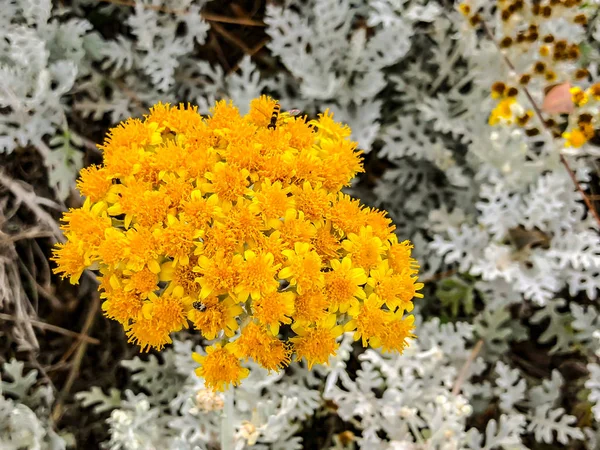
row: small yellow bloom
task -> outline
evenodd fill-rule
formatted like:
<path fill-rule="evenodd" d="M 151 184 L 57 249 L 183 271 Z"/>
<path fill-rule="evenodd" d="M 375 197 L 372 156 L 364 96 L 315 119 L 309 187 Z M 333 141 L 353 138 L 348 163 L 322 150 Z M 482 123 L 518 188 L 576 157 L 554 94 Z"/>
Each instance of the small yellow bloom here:
<path fill-rule="evenodd" d="M 239 326 L 237 319 L 244 311 L 242 307 L 238 305 L 236 301 L 230 297 L 220 301 L 218 297 L 209 297 L 204 299 L 195 301 L 192 305 L 198 305 L 189 310 L 187 314 L 188 320 L 193 323 L 194 327 L 201 332 L 204 337 L 209 340 L 215 339 L 222 330 L 227 337 L 232 337 Z"/>
<path fill-rule="evenodd" d="M 500 101 L 492 111 L 488 120 L 489 124 L 493 126 L 499 123 L 505 123 L 510 124 L 514 119 L 513 106 L 517 105 L 517 101 L 516 97 L 507 97 Z"/>
<path fill-rule="evenodd" d="M 376 266 L 382 259 L 382 255 L 384 251 L 384 247 L 381 239 L 373 235 L 373 230 L 371 226 L 361 227 L 359 234 L 350 233 L 347 238 L 342 243 L 343 249 L 347 251 L 353 262 L 367 271 Z"/>
<path fill-rule="evenodd" d="M 162 296 L 158 297 L 154 296 L 152 300 L 144 303 L 141 310 L 136 319 L 129 327 L 127 331 L 129 342 L 133 342 L 137 344 L 141 347 L 141 351 L 146 351 L 150 348 L 162 349 L 164 345 L 171 343 L 170 333 L 181 330 L 187 323 L 184 307 L 182 299 L 172 296 Z"/>
<path fill-rule="evenodd" d="M 124 291 L 133 291 L 143 299 L 145 299 L 152 293 L 159 289 L 158 284 L 159 278 L 157 274 L 152 272 L 147 267 L 139 271 L 124 270 L 122 274 L 129 277 L 124 279 Z"/>
<path fill-rule="evenodd" d="M 411 257 L 413 246 L 408 240 L 399 243 L 397 235 L 390 235 L 388 240 L 389 244 L 387 258 L 388 256 L 389 266 L 394 272 L 399 273 L 407 269 L 414 273 L 418 272 L 419 264 L 415 259 Z"/>
<path fill-rule="evenodd" d="M 92 165 L 81 170 L 80 178 L 77 182 L 77 187 L 82 195 L 85 196 L 95 203 L 103 199 L 108 193 L 112 186 L 112 181 L 109 177 L 106 169 L 95 165 Z"/>
<path fill-rule="evenodd" d="M 249 322 L 244 328 L 239 338 L 234 342 L 233 347 L 235 353 L 238 357 L 246 359 L 250 357 L 263 367 L 270 371 L 278 371 L 289 364 L 291 351 L 287 345 L 268 331 L 253 322 Z"/>
<path fill-rule="evenodd" d="M 324 280 L 324 276 L 321 271 L 322 267 L 322 261 L 318 254 L 313 250 L 311 250 L 310 244 L 302 242 L 297 242 L 294 246 L 294 250 L 285 250 L 281 253 L 287 258 L 284 268 L 279 273 L 280 278 L 289 280 L 290 284 L 296 287 L 297 292 L 301 294 L 306 291 L 322 287 Z"/>
<path fill-rule="evenodd" d="M 386 327 L 380 335 L 381 346 L 384 351 L 393 352 L 402 352 L 408 345 L 407 340 L 417 337 L 411 332 L 415 329 L 414 322 L 414 316 L 410 315 L 404 318 L 403 318 L 401 313 L 392 315 L 391 319 L 387 322 Z"/>
<path fill-rule="evenodd" d="M 217 391 L 223 391 L 231 384 L 236 386 L 249 375 L 249 369 L 241 367 L 238 357 L 234 356 L 232 344 L 228 344 L 223 347 L 220 343 L 206 349 L 208 355 L 202 356 L 197 353 L 193 353 L 192 357 L 200 366 L 195 371 L 198 376 L 204 378 L 206 386 Z"/>
<path fill-rule="evenodd" d="M 394 311 L 399 308 L 403 311 L 412 311 L 413 307 L 412 299 L 415 297 L 423 297 L 415 291 L 423 287 L 422 283 L 415 283 L 416 279 L 411 276 L 411 271 L 406 271 L 401 274 L 399 274 L 389 267 L 389 260 L 385 260 L 377 267 L 370 271 L 370 276 L 367 283 L 373 290 L 385 303 L 389 310 Z"/>
<path fill-rule="evenodd" d="M 202 185 L 202 191 L 205 193 L 214 193 L 219 199 L 224 210 L 229 210 L 232 203 L 242 196 L 252 194 L 248 188 L 249 184 L 249 171 L 245 169 L 240 169 L 223 162 L 216 163 L 211 171 L 206 173 L 205 176 L 210 182 Z"/>
<path fill-rule="evenodd" d="M 80 241 L 70 240 L 63 244 L 57 244 L 55 249 L 53 251 L 52 261 L 56 262 L 57 267 L 53 269 L 53 273 L 60 274 L 62 278 L 69 277 L 71 285 L 77 283 L 87 264 L 84 257 L 84 244 Z"/>
<path fill-rule="evenodd" d="M 277 228 L 279 225 L 279 219 L 283 217 L 288 209 L 294 209 L 295 205 L 295 199 L 291 194 L 291 187 L 283 187 L 281 180 L 274 183 L 267 179 L 261 183 L 259 189 L 254 193 L 252 203 L 250 209 L 256 214 L 261 215 L 267 228 Z"/>
<path fill-rule="evenodd" d="M 348 257 L 344 257 L 341 262 L 338 260 L 331 260 L 330 263 L 332 270 L 325 274 L 325 292 L 330 304 L 329 311 L 334 312 L 339 311 L 341 314 L 346 312 L 355 298 L 366 299 L 366 294 L 363 288 L 367 281 L 367 276 L 364 269 L 360 267 L 354 267 L 352 260 Z"/>
<path fill-rule="evenodd" d="M 574 104 L 578 107 L 585 105 L 588 101 L 589 99 L 588 94 L 579 87 L 575 86 L 575 87 L 570 88 L 571 97 Z"/>
<path fill-rule="evenodd" d="M 253 302 L 253 316 L 264 326 L 268 326 L 273 335 L 278 335 L 280 324 L 290 324 L 294 311 L 294 302 L 295 294 L 292 292 L 277 292 L 275 291 L 261 297 Z"/>
<path fill-rule="evenodd" d="M 329 300 L 322 289 L 316 289 L 305 292 L 301 295 L 296 296 L 294 304 L 295 313 L 294 316 L 295 323 L 306 324 L 312 324 L 322 320 L 328 315 L 327 309 L 329 305 Z"/>
<path fill-rule="evenodd" d="M 108 289 L 100 296 L 106 299 L 105 300 L 102 305 L 105 316 L 115 320 L 127 327 L 128 327 L 131 321 L 136 319 L 142 310 L 143 302 L 140 296 L 131 291 L 126 291 L 118 287 Z"/>
<path fill-rule="evenodd" d="M 322 218 L 328 210 L 330 204 L 327 191 L 323 189 L 321 183 L 317 183 L 314 189 L 310 182 L 305 181 L 301 186 L 294 186 L 292 189 L 293 197 L 295 201 L 296 207 L 299 211 L 302 211 L 304 215 L 308 220 L 313 221 Z"/>
<path fill-rule="evenodd" d="M 583 146 L 588 140 L 586 136 L 582 130 L 578 128 L 575 128 L 570 131 L 563 133 L 562 137 L 566 140 L 565 145 L 567 147 L 572 147 L 579 148 Z"/>
<path fill-rule="evenodd" d="M 239 280 L 237 286 L 233 289 L 237 295 L 238 301 L 242 302 L 246 301 L 249 296 L 256 300 L 277 290 L 279 284 L 275 277 L 280 265 L 274 263 L 274 258 L 271 253 L 261 254 L 257 254 L 252 251 L 248 250 L 244 252 L 244 261 L 240 263 L 239 276 Z"/>
<path fill-rule="evenodd" d="M 339 345 L 336 340 L 343 332 L 342 326 L 336 325 L 336 316 L 333 314 L 320 322 L 317 326 L 308 328 L 298 327 L 294 330 L 298 335 L 290 340 L 293 344 L 294 351 L 298 360 L 306 359 L 310 370 L 314 364 L 327 364 L 330 356 L 335 356 L 337 349 Z"/>
<path fill-rule="evenodd" d="M 239 258 L 226 257 L 224 252 L 217 252 L 212 258 L 202 255 L 198 258 L 198 266 L 194 269 L 199 275 L 197 280 L 201 287 L 200 298 L 207 298 L 212 292 L 214 296 L 228 293 L 233 294 L 235 287 L 238 285 L 240 277 L 239 272 Z"/>
<path fill-rule="evenodd" d="M 353 306 L 349 308 L 348 314 L 354 318 L 343 327 L 347 331 L 356 330 L 354 334 L 354 340 L 362 339 L 362 344 L 365 348 L 368 344 L 375 348 L 381 346 L 381 337 L 389 321 L 389 312 L 382 309 L 384 301 L 373 293 L 362 303 L 354 302 Z"/>

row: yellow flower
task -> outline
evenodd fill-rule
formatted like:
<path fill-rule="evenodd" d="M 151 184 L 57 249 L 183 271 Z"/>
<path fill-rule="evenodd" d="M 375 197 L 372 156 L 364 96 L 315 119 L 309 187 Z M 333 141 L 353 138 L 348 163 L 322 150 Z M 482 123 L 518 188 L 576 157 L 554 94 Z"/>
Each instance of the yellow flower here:
<path fill-rule="evenodd" d="M 277 290 L 279 284 L 275 277 L 280 265 L 275 265 L 273 255 L 269 253 L 263 254 L 257 254 L 252 251 L 248 250 L 244 252 L 244 261 L 240 263 L 239 276 L 239 281 L 234 291 L 237 295 L 238 301 L 243 302 L 250 296 L 255 300 L 260 298 Z"/>
<path fill-rule="evenodd" d="M 291 317 L 294 312 L 294 302 L 295 294 L 292 292 L 277 292 L 275 291 L 261 297 L 253 302 L 253 315 L 262 325 L 267 326 L 273 335 L 278 335 L 280 324 L 291 324 Z"/>
<path fill-rule="evenodd" d="M 509 124 L 512 123 L 514 116 L 513 109 L 514 105 L 517 105 L 517 101 L 516 97 L 506 97 L 498 103 L 496 107 L 492 111 L 488 121 L 491 126 L 496 125 L 501 122 Z"/>
<path fill-rule="evenodd" d="M 203 357 L 197 353 L 193 353 L 192 358 L 201 366 L 194 371 L 198 376 L 204 378 L 206 386 L 217 391 L 223 391 L 231 384 L 237 386 L 242 380 L 248 376 L 250 370 L 242 367 L 238 358 L 234 355 L 233 351 L 232 344 L 228 344 L 223 347 L 220 343 L 206 349 L 207 355 Z"/>
<path fill-rule="evenodd" d="M 418 271 L 419 265 L 417 261 L 411 257 L 413 245 L 407 240 L 399 243 L 397 235 L 391 235 L 388 240 L 389 244 L 387 255 L 389 263 L 389 267 L 396 273 L 400 273 L 408 269 L 411 273 L 415 273 Z"/>
<path fill-rule="evenodd" d="M 136 319 L 142 310 L 143 302 L 140 296 L 131 291 L 125 291 L 119 286 L 111 287 L 110 284 L 106 285 L 102 284 L 105 290 L 100 296 L 106 300 L 102 303 L 102 308 L 106 316 L 117 321 L 127 327 L 131 321 Z"/>
<path fill-rule="evenodd" d="M 152 272 L 147 267 L 139 271 L 124 270 L 122 275 L 129 276 L 129 278 L 124 278 L 124 291 L 133 291 L 143 299 L 147 298 L 152 293 L 159 289 L 158 284 L 159 279 L 157 274 Z"/>
<path fill-rule="evenodd" d="M 340 256 L 338 253 L 342 247 L 338 237 L 332 228 L 332 223 L 329 221 L 321 221 L 316 223 L 316 233 L 312 241 L 312 243 L 318 255 L 325 260 L 335 259 Z"/>
<path fill-rule="evenodd" d="M 140 226 L 135 226 L 134 228 L 127 230 L 126 234 L 128 245 L 127 247 L 128 251 L 126 255 L 127 261 L 126 267 L 131 270 L 141 270 L 147 266 L 153 273 L 160 273 L 160 268 L 159 259 L 160 255 L 159 250 L 159 244 L 152 232 L 147 228 Z"/>
<path fill-rule="evenodd" d="M 393 311 L 400 307 L 401 312 L 406 311 L 412 311 L 413 307 L 412 299 L 416 297 L 422 298 L 422 294 L 415 292 L 423 287 L 423 283 L 416 283 L 416 277 L 411 276 L 411 271 L 407 269 L 399 274 L 389 267 L 389 260 L 384 260 L 378 267 L 371 270 L 367 283 L 373 290 L 385 303 L 388 308 Z"/>
<path fill-rule="evenodd" d="M 171 260 L 161 265 L 161 269 L 158 275 L 161 282 L 169 282 L 164 292 L 168 294 L 172 292 L 176 289 L 183 290 L 183 295 L 195 298 L 197 297 L 201 288 L 199 283 L 197 281 L 197 275 L 193 268 L 197 265 L 197 256 L 190 256 L 190 263 L 186 265 L 179 264 L 175 266 Z"/>
<path fill-rule="evenodd" d="M 284 188 L 280 180 L 272 183 L 267 179 L 261 183 L 260 188 L 254 193 L 252 203 L 250 210 L 257 214 L 261 215 L 267 228 L 277 228 L 279 225 L 279 219 L 283 217 L 288 209 L 293 209 L 295 206 L 295 198 L 289 194 L 292 192 L 290 187 Z"/>
<path fill-rule="evenodd" d="M 379 337 L 381 344 L 381 346 L 384 351 L 393 352 L 393 351 L 402 353 L 404 349 L 408 346 L 407 340 L 416 337 L 412 332 L 415 328 L 414 323 L 414 316 L 410 315 L 402 319 L 402 313 L 397 313 L 392 315 L 391 319 L 387 323 L 385 328 Z"/>
<path fill-rule="evenodd" d="M 235 354 L 241 358 L 252 358 L 263 367 L 270 371 L 278 371 L 289 364 L 291 351 L 285 343 L 255 323 L 250 321 L 244 328 L 239 338 L 235 341 L 233 346 Z"/>
<path fill-rule="evenodd" d="M 310 221 L 306 220 L 303 212 L 290 209 L 286 211 L 285 215 L 279 225 L 278 230 L 280 231 L 282 239 L 291 245 L 300 242 L 305 243 L 309 243 L 316 234 L 316 229 L 314 224 Z"/>
<path fill-rule="evenodd" d="M 198 111 L 198 107 L 189 104 L 185 105 L 180 103 L 179 107 L 171 109 L 169 114 L 164 118 L 163 122 L 158 125 L 168 127 L 170 131 L 184 134 L 190 132 L 197 127 L 202 125 L 202 118 Z M 152 116 L 149 116 L 145 121 L 151 123 L 154 121 Z"/>
<path fill-rule="evenodd" d="M 363 220 L 363 226 L 370 226 L 373 231 L 373 235 L 377 237 L 382 241 L 384 241 L 388 239 L 395 229 L 391 219 L 387 216 L 387 212 L 378 210 L 374 208 L 366 208 L 361 211 L 361 216 Z"/>
<path fill-rule="evenodd" d="M 365 299 L 366 295 L 363 286 L 367 281 L 367 276 L 363 268 L 354 267 L 350 257 L 344 257 L 341 262 L 338 260 L 330 260 L 332 270 L 325 274 L 325 292 L 330 304 L 329 311 L 334 312 L 339 311 L 341 314 L 346 312 L 355 298 Z"/>
<path fill-rule="evenodd" d="M 100 244 L 104 236 L 104 230 L 112 225 L 111 219 L 107 215 L 105 211 L 107 204 L 101 203 L 92 204 L 88 198 L 80 209 L 71 209 L 63 216 L 61 228 L 67 236 L 72 236 L 76 239 L 85 242 L 87 247 L 91 246 L 96 247 Z"/>
<path fill-rule="evenodd" d="M 200 284 L 201 288 L 200 297 L 205 298 L 212 293 L 214 295 L 219 295 L 233 292 L 239 281 L 239 258 L 227 258 L 223 252 L 217 252 L 212 258 L 202 255 L 198 259 L 198 266 L 193 270 L 201 276 L 197 280 Z"/>
<path fill-rule="evenodd" d="M 362 339 L 363 348 L 370 344 L 373 348 L 381 346 L 381 337 L 389 321 L 389 312 L 382 310 L 383 300 L 373 293 L 361 304 L 355 302 L 353 306 L 349 308 L 348 314 L 353 317 L 344 327 L 345 331 L 356 330 L 354 334 L 354 340 Z"/>
<path fill-rule="evenodd" d="M 298 360 L 306 359 L 310 370 L 314 364 L 327 364 L 330 356 L 334 356 L 339 346 L 336 340 L 343 332 L 342 327 L 336 324 L 336 315 L 332 314 L 318 324 L 317 326 L 308 328 L 298 327 L 294 330 L 298 335 L 290 340 L 293 344 L 294 351 Z"/>
<path fill-rule="evenodd" d="M 104 240 L 100 243 L 96 252 L 101 261 L 110 267 L 114 268 L 122 261 L 126 258 L 129 247 L 129 242 L 125 233 L 119 229 L 113 228 L 108 228 L 104 230 Z"/>
<path fill-rule="evenodd" d="M 211 340 L 217 337 L 220 332 L 224 331 L 225 336 L 229 337 L 233 336 L 238 327 L 237 317 L 244 312 L 242 307 L 230 297 L 220 301 L 218 297 L 209 297 L 204 299 L 195 301 L 192 305 L 197 305 L 188 311 L 187 317 L 193 324 L 195 328 L 199 330 L 206 339 Z"/>
<path fill-rule="evenodd" d="M 144 303 L 135 321 L 129 327 L 127 331 L 128 340 L 137 344 L 141 347 L 141 351 L 146 351 L 150 348 L 155 348 L 161 350 L 165 344 L 171 343 L 170 333 L 181 330 L 187 323 L 184 307 L 182 299 L 172 296 L 152 296 L 151 300 Z"/>
<path fill-rule="evenodd" d="M 562 136 L 565 140 L 565 147 L 572 147 L 579 148 L 583 146 L 588 140 L 585 134 L 580 128 L 575 128 L 570 131 L 563 133 Z"/>
<path fill-rule="evenodd" d="M 321 139 L 321 149 L 319 154 L 322 159 L 321 179 L 323 180 L 323 187 L 330 190 L 338 190 L 348 185 L 357 172 L 364 172 L 361 160 L 361 152 L 356 150 L 356 143 L 348 140 L 339 140 L 339 135 L 337 139 Z"/>
<path fill-rule="evenodd" d="M 350 233 L 347 238 L 342 243 L 343 249 L 347 251 L 353 262 L 367 271 L 377 265 L 382 260 L 381 256 L 384 251 L 383 243 L 379 238 L 373 235 L 373 230 L 371 226 L 361 227 L 359 234 Z"/>
<path fill-rule="evenodd" d="M 144 175 L 150 168 L 142 165 L 147 158 L 148 154 L 146 147 L 156 146 L 162 142 L 161 130 L 156 123 L 143 123 L 138 119 L 128 119 L 127 121 L 110 130 L 104 144 L 98 147 L 104 151 L 104 165 L 110 177 L 126 177 L 138 173 Z"/>
<path fill-rule="evenodd" d="M 204 198 L 200 190 L 196 189 L 190 192 L 190 198 L 185 200 L 181 204 L 182 215 L 186 221 L 193 225 L 194 229 L 201 229 L 207 226 L 213 220 L 222 220 L 224 217 L 221 209 L 218 205 L 218 197 L 214 195 Z"/>
<path fill-rule="evenodd" d="M 143 226 L 150 227 L 157 223 L 162 223 L 166 217 L 169 205 L 169 200 L 165 194 L 158 191 L 151 190 L 152 183 L 142 180 L 137 180 L 131 177 L 126 183 L 116 186 L 116 191 L 118 195 L 117 201 L 108 208 L 107 212 L 112 216 L 125 215 L 124 222 L 125 228 L 129 228 L 132 223 L 138 223 Z"/>
<path fill-rule="evenodd" d="M 297 242 L 294 246 L 294 250 L 285 250 L 281 252 L 287 259 L 285 263 L 285 267 L 279 272 L 279 277 L 288 280 L 292 286 L 295 286 L 298 293 L 302 294 L 304 290 L 309 290 L 322 287 L 324 278 L 322 271 L 321 273 L 322 264 L 321 259 L 315 251 L 310 249 L 310 244 L 302 242 Z"/>
<path fill-rule="evenodd" d="M 275 264 L 283 264 L 285 257 L 282 252 L 286 247 L 281 237 L 281 233 L 278 231 L 273 231 L 267 236 L 263 234 L 257 235 L 251 242 L 258 252 L 265 253 L 270 253 L 273 255 Z"/>
<path fill-rule="evenodd" d="M 362 209 L 358 200 L 352 198 L 346 194 L 340 193 L 334 198 L 331 209 L 329 211 L 327 216 L 336 231 L 343 235 L 350 233 L 359 233 L 360 227 L 364 225 L 364 221 L 362 219 Z"/>
<path fill-rule="evenodd" d="M 305 292 L 301 295 L 296 296 L 294 303 L 294 308 L 295 312 L 294 317 L 295 322 L 302 324 L 306 323 L 311 324 L 315 323 L 325 318 L 328 314 L 327 309 L 329 305 L 329 301 L 322 289 L 316 289 Z"/>
<path fill-rule="evenodd" d="M 56 262 L 57 267 L 52 270 L 56 274 L 61 274 L 62 279 L 69 277 L 71 284 L 76 284 L 87 265 L 84 256 L 83 242 L 74 240 L 70 240 L 63 244 L 59 243 L 53 251 L 52 261 Z"/>
<path fill-rule="evenodd" d="M 293 198 L 295 201 L 297 210 L 302 212 L 307 219 L 311 221 L 314 221 L 323 217 L 328 210 L 330 204 L 327 191 L 323 189 L 321 183 L 317 183 L 314 189 L 310 182 L 305 181 L 301 186 L 295 186 L 292 188 Z"/>
<path fill-rule="evenodd" d="M 232 203 L 240 197 L 252 194 L 248 188 L 249 182 L 249 171 L 245 169 L 239 169 L 222 162 L 216 163 L 211 171 L 206 173 L 205 176 L 210 182 L 202 185 L 203 192 L 208 193 L 213 193 L 218 196 L 224 210 L 229 210 Z"/>
<path fill-rule="evenodd" d="M 333 113 L 331 113 L 328 108 L 324 112 L 318 115 L 318 119 L 313 123 L 318 129 L 318 133 L 319 137 L 327 137 L 331 139 L 336 138 L 335 140 L 344 141 L 344 139 L 351 135 L 351 130 L 349 126 L 338 123 L 333 120 Z"/>
<path fill-rule="evenodd" d="M 171 215 L 167 216 L 167 227 L 160 229 L 156 229 L 153 234 L 155 235 L 161 249 L 161 254 L 171 258 L 174 265 L 180 264 L 185 265 L 189 264 L 189 257 L 194 246 L 193 242 L 195 237 L 195 230 L 192 224 L 181 220 Z"/>
<path fill-rule="evenodd" d="M 82 195 L 87 197 L 93 202 L 97 202 L 105 198 L 112 186 L 112 181 L 109 177 L 106 169 L 95 165 L 92 165 L 81 170 L 80 178 L 77 182 L 77 187 Z"/>
<path fill-rule="evenodd" d="M 54 272 L 76 283 L 85 269 L 98 270 L 104 314 L 121 323 L 130 341 L 139 344 L 143 351 L 171 343 L 171 334 L 190 325 L 207 339 L 222 339 L 203 356 L 195 355 L 208 388 L 221 389 L 246 377 L 249 371 L 241 366 L 239 359 L 251 358 L 268 370 L 282 370 L 294 355 L 311 365 L 325 362 L 337 349 L 336 339 L 345 325 L 368 344 L 402 352 L 411 333 L 413 323 L 402 317 L 423 285 L 417 282 L 418 265 L 412 257 L 409 241 L 398 243 L 393 224 L 384 211 L 363 207 L 359 201 L 339 191 L 359 172 L 363 172 L 362 157 L 347 125 L 336 123 L 328 110 L 313 121 L 281 111 L 273 116 L 277 101 L 264 96 L 252 101 L 249 113 L 243 117 L 231 102 L 219 101 L 208 116 L 202 117 L 195 106 L 156 104 L 143 120 L 129 119 L 110 130 L 102 146 L 104 164 L 83 169 L 77 185 L 87 198 L 81 208 L 70 210 L 62 219 L 67 243 L 57 245 L 53 252 Z M 288 328 L 297 335 L 288 339 Z"/>
<path fill-rule="evenodd" d="M 588 102 L 589 99 L 588 94 L 579 87 L 575 86 L 570 88 L 571 98 L 576 107 L 580 107 L 584 105 Z"/>

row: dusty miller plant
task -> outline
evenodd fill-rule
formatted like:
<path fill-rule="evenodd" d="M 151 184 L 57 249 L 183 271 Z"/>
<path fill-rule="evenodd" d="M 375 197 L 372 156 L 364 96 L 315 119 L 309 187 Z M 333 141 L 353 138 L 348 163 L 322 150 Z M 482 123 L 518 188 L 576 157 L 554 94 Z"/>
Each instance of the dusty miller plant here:
<path fill-rule="evenodd" d="M 60 435 L 54 430 L 54 426 L 50 417 L 50 412 L 54 399 L 53 391 L 47 384 L 39 384 L 37 370 L 24 371 L 24 362 L 13 360 L 2 365 L 0 388 L 0 448 L 8 450 L 19 450 L 25 448 L 33 450 L 64 450 L 72 440 L 68 435 Z"/>
<path fill-rule="evenodd" d="M 216 98 L 230 98 L 243 105 L 263 91 L 280 99 L 285 108 L 299 108 L 309 114 L 329 106 L 339 120 L 349 123 L 369 162 L 384 161 L 385 170 L 375 177 L 372 191 L 357 185 L 354 191 L 392 214 L 400 235 L 412 240 L 430 288 L 418 311 L 417 339 L 403 355 L 353 351 L 346 337 L 329 368 L 312 373 L 298 364 L 283 376 L 257 371 L 233 393 L 233 399 L 210 396 L 193 373 L 192 341 L 178 341 L 160 357 L 123 361 L 133 382 L 125 391 L 93 389 L 77 395 L 83 404 L 98 412 L 110 411 L 108 449 L 213 448 L 228 432 L 234 448 L 303 448 L 299 433 L 310 417 L 334 413 L 356 437 L 349 445 L 336 438 L 330 442 L 331 449 L 508 449 L 575 444 L 595 449 L 600 431 L 600 390 L 598 290 L 600 286 L 600 242 L 597 225 L 560 160 L 562 142 L 543 133 L 532 138 L 519 129 L 488 126 L 491 84 L 510 73 L 495 43 L 472 28 L 457 10 L 440 0 L 323 0 L 268 3 L 264 20 L 270 41 L 266 47 L 282 69 L 275 75 L 264 75 L 248 55 L 231 74 L 199 57 L 194 48 L 205 41 L 209 26 L 200 13 L 206 2 L 193 0 L 137 2 L 134 8 L 103 4 L 98 13 L 117 18 L 124 25 L 117 36 L 104 39 L 84 17 L 89 1 L 73 1 L 68 8 L 45 1 L 10 1 L 0 21 L 0 105 L 6 113 L 0 117 L 0 151 L 8 153 L 32 145 L 43 158 L 58 201 L 68 198 L 87 141 L 73 131 L 69 118 L 75 115 L 91 123 L 122 120 L 156 101 L 191 101 L 205 111 Z M 530 341 L 552 354 L 578 355 L 590 372 L 581 379 L 568 381 L 557 369 L 535 377 L 509 357 L 510 348 Z M 556 15 L 547 21 L 547 29 L 584 47 L 591 82 L 599 82 L 600 20 L 592 14 L 585 34 Z M 43 411 L 23 401 L 2 397 L 3 425 L 14 411 L 31 418 L 17 437 L 40 443 L 59 439 L 49 429 Z M 569 161 L 582 190 L 597 179 L 591 155 L 569 153 Z M 490 9 L 492 2 L 471 2 L 488 9 L 490 34 L 497 36 L 499 21 Z M 575 411 L 564 400 L 566 380 L 578 391 Z M 358 354 L 358 370 L 348 371 L 348 362 Z M 335 413 L 326 404 L 335 403 Z"/>

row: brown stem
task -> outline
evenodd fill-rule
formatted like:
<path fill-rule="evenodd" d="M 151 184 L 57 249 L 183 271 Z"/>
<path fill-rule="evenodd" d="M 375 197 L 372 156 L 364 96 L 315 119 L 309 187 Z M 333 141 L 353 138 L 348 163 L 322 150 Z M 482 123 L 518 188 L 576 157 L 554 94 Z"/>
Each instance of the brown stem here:
<path fill-rule="evenodd" d="M 19 323 L 29 323 L 37 328 L 58 333 L 67 336 L 73 337 L 94 345 L 100 344 L 99 340 L 80 333 L 75 332 L 61 327 L 43 322 L 33 319 L 23 319 L 14 317 L 4 313 L 0 313 L 0 320 L 2 320 Z"/>
<path fill-rule="evenodd" d="M 465 381 L 470 367 L 477 356 L 481 350 L 484 343 L 483 339 L 480 339 L 473 348 L 469 356 L 465 362 L 454 384 L 452 391 L 452 395 L 458 395 L 460 391 L 462 385 Z"/>
<path fill-rule="evenodd" d="M 245 17 L 229 17 L 216 14 L 201 12 L 200 14 L 203 19 L 213 22 L 218 22 L 242 25 L 260 27 L 266 27 L 265 23 Z M 176 15 L 184 15 L 190 12 L 187 10 L 183 10 L 173 9 L 159 5 L 141 4 L 142 8 Z M 101 2 L 124 6 L 135 7 L 136 2 L 132 0 L 97 0 Z"/>
<path fill-rule="evenodd" d="M 51 417 L 56 424 L 62 416 L 64 408 L 64 403 L 77 377 L 82 360 L 85 354 L 88 342 L 80 338 L 80 344 L 74 357 L 74 359 L 66 381 L 58 397 L 52 412 Z M 80 333 L 83 336 L 87 335 L 92 326 L 98 310 L 100 306 L 100 297 L 96 294 L 94 297 L 87 314 L 86 319 Z"/>

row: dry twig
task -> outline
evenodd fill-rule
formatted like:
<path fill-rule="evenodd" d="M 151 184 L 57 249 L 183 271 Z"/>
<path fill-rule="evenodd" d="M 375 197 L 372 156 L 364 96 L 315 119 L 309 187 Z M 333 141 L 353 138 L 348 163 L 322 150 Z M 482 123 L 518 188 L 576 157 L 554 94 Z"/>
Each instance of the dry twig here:
<path fill-rule="evenodd" d="M 27 319 L 17 318 L 12 316 L 8 314 L 0 313 L 0 320 L 8 321 L 12 322 L 21 323 L 27 322 L 39 329 L 50 331 L 67 336 L 77 338 L 82 340 L 90 344 L 96 345 L 101 344 L 99 340 L 61 327 L 33 319 Z"/>
<path fill-rule="evenodd" d="M 17 201 L 24 204 L 35 214 L 38 219 L 52 231 L 54 237 L 61 242 L 65 242 L 65 238 L 56 221 L 50 214 L 41 207 L 41 205 L 51 206 L 57 209 L 61 209 L 58 204 L 38 196 L 34 193 L 32 188 L 30 191 L 25 189 L 22 182 L 18 182 L 9 177 L 4 171 L 0 170 L 0 183 L 8 189 L 15 197 Z"/>
<path fill-rule="evenodd" d="M 444 272 L 437 273 L 425 279 L 419 281 L 425 284 L 435 281 L 438 281 L 452 276 L 458 273 L 458 269 L 454 268 L 456 269 L 451 269 Z"/>
<path fill-rule="evenodd" d="M 94 297 L 87 314 L 86 319 L 80 333 L 80 344 L 74 357 L 74 359 L 66 381 L 59 395 L 52 411 L 51 417 L 56 424 L 59 421 L 63 414 L 65 400 L 71 389 L 76 379 L 87 347 L 88 341 L 84 340 L 82 336 L 86 336 L 92 326 L 98 310 L 100 306 L 100 297 L 96 294 Z"/>
<path fill-rule="evenodd" d="M 264 46 L 270 42 L 270 38 L 266 38 L 254 47 L 248 52 L 248 56 L 253 56 L 261 50 Z M 241 60 L 237 64 L 227 71 L 227 75 L 229 75 L 239 69 Z"/>
<path fill-rule="evenodd" d="M 466 380 L 470 367 L 477 356 L 481 350 L 484 343 L 483 339 L 480 339 L 473 348 L 469 356 L 465 362 L 455 382 L 451 393 L 455 396 L 459 394 L 462 385 Z"/>
<path fill-rule="evenodd" d="M 212 22 L 218 22 L 257 27 L 263 27 L 267 26 L 263 22 L 244 17 L 238 17 L 238 18 L 219 15 L 205 12 L 201 12 L 200 14 L 203 19 Z M 138 3 L 132 0 L 97 0 L 100 2 L 108 3 L 117 5 L 134 7 L 138 4 L 143 8 L 175 15 L 184 15 L 189 13 L 189 10 L 177 9 L 173 9 L 158 5 L 154 5 L 141 3 Z"/>

